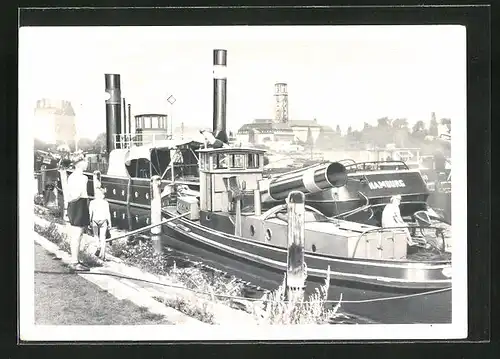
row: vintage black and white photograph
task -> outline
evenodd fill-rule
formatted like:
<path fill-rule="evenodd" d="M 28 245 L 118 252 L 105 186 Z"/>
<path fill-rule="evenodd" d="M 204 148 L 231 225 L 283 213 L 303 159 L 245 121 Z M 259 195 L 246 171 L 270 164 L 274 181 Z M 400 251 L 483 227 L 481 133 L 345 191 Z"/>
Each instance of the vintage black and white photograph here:
<path fill-rule="evenodd" d="M 467 337 L 467 266 L 466 29 L 459 25 L 393 26 L 21 27 L 19 31 L 19 73 L 20 205 L 20 334 L 22 340 L 148 340 L 252 340 L 455 339 Z"/>

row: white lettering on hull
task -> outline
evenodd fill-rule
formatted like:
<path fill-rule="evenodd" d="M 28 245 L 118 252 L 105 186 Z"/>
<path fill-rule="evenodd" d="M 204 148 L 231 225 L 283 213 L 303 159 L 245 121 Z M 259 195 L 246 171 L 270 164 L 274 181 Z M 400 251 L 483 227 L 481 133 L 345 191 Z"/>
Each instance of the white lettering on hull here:
<path fill-rule="evenodd" d="M 403 180 L 386 180 L 384 181 L 379 181 L 369 182 L 368 185 L 373 191 L 373 189 L 394 188 L 403 188 L 407 186 Z"/>

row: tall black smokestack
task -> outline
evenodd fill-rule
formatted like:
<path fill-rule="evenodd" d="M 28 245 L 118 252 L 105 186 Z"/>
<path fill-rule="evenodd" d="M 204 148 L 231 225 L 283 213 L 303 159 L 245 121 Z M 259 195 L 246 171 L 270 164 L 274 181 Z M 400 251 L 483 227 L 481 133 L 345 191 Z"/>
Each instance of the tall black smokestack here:
<path fill-rule="evenodd" d="M 213 54 L 214 92 L 213 122 L 213 136 L 224 143 L 228 143 L 228 138 L 226 130 L 226 85 L 227 77 L 226 73 L 227 59 L 227 50 L 215 49 Z"/>
<path fill-rule="evenodd" d="M 116 135 L 121 133 L 121 99 L 120 74 L 105 74 L 105 90 L 110 96 L 110 98 L 106 100 L 106 138 L 107 152 L 110 153 L 114 148 L 114 142 Z M 118 142 L 116 148 L 120 148 L 120 144 Z"/>
<path fill-rule="evenodd" d="M 127 130 L 127 113 L 126 100 L 127 99 L 123 98 L 123 118 L 122 122 L 123 126 L 122 125 L 123 131 L 123 133 L 127 133 L 130 132 L 130 129 Z"/>

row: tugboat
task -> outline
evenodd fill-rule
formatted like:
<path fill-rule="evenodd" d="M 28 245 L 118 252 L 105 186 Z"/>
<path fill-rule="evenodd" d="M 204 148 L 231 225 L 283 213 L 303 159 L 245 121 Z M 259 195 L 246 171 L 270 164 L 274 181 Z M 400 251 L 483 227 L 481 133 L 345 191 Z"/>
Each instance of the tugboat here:
<path fill-rule="evenodd" d="M 309 196 L 332 189 L 343 190 L 349 182 L 349 166 L 338 162 L 323 163 L 288 173 L 276 178 L 263 178 L 264 149 L 225 146 L 220 148 L 203 147 L 198 150 L 200 181 L 199 193 L 176 192 L 173 187 L 162 199 L 162 212 L 164 219 L 172 219 L 162 227 L 170 245 L 177 248 L 198 247 L 219 258 L 224 258 L 256 270 L 272 273 L 284 273 L 287 263 L 287 233 L 286 198 L 291 191 L 301 191 Z M 320 210 L 306 203 L 305 224 L 305 258 L 309 282 L 318 282 L 327 278 L 327 267 L 331 268 L 330 278 L 333 297 L 343 294 L 344 307 L 348 312 L 384 322 L 413 323 L 443 323 L 451 321 L 451 256 L 444 251 L 448 227 L 432 225 L 427 211 L 419 210 L 416 223 L 403 228 L 388 228 L 328 217 Z M 405 233 L 406 227 L 411 229 L 413 239 L 421 241 L 416 256 Z M 385 191 L 380 181 L 368 176 L 368 183 L 363 184 L 374 190 Z M 224 113 L 219 122 L 215 121 L 214 132 L 226 131 Z M 215 57 L 226 57 L 226 50 L 215 50 Z"/>

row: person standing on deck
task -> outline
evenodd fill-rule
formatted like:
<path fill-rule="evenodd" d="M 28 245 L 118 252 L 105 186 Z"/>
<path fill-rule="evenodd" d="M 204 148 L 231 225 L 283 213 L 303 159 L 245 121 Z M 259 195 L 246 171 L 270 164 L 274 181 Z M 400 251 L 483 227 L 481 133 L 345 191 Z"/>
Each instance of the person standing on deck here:
<path fill-rule="evenodd" d="M 109 203 L 105 200 L 104 190 L 100 187 L 96 188 L 95 199 L 90 202 L 89 207 L 90 220 L 92 224 L 93 234 L 100 244 L 100 248 L 95 252 L 96 256 L 98 256 L 103 260 L 105 260 L 106 244 L 106 234 L 111 226 L 111 217 Z"/>
<path fill-rule="evenodd" d="M 434 154 L 434 169 L 436 178 L 435 183 L 435 189 L 439 191 L 440 189 L 441 191 L 441 186 L 442 176 L 445 174 L 446 170 L 446 158 L 444 154 L 441 150 L 437 150 Z"/>
<path fill-rule="evenodd" d="M 75 168 L 74 172 L 67 178 L 67 185 L 68 207 L 67 211 L 69 220 L 71 227 L 71 254 L 72 260 L 70 266 L 72 270 L 86 271 L 90 270 L 79 261 L 80 244 L 84 229 L 90 225 L 87 188 L 88 178 L 82 172 L 87 168 L 88 164 L 87 160 L 83 153 L 78 152 L 73 155 L 72 161 Z"/>
<path fill-rule="evenodd" d="M 402 218 L 400 211 L 401 195 L 396 195 L 391 197 L 390 203 L 385 206 L 382 215 L 382 228 L 407 227 L 407 225 Z M 415 244 L 407 228 L 399 228 L 404 231 L 405 231 L 408 243 L 411 246 Z"/>

